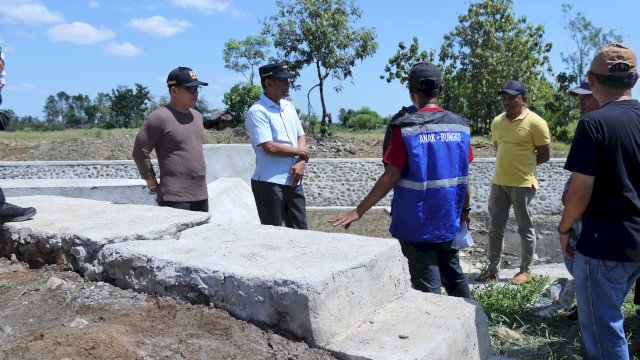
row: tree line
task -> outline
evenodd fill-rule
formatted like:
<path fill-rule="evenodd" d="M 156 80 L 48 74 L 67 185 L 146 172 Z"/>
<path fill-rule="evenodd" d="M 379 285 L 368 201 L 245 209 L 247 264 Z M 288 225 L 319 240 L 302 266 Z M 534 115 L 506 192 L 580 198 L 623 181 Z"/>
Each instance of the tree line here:
<path fill-rule="evenodd" d="M 136 83 L 133 88 L 126 86 L 119 86 L 108 93 L 100 92 L 92 99 L 86 94 L 71 95 L 64 91 L 47 97 L 43 109 L 44 119 L 31 116 L 18 116 L 11 110 L 4 110 L 10 120 L 10 127 L 15 130 L 29 128 L 33 130 L 59 130 L 69 128 L 89 128 L 93 127 L 110 129 L 115 128 L 132 128 L 139 127 L 149 113 L 161 106 L 169 102 L 168 96 L 161 96 L 157 99 L 151 94 L 148 88 L 141 84 Z M 208 117 L 214 111 L 204 99 L 198 99 L 195 108 Z"/>

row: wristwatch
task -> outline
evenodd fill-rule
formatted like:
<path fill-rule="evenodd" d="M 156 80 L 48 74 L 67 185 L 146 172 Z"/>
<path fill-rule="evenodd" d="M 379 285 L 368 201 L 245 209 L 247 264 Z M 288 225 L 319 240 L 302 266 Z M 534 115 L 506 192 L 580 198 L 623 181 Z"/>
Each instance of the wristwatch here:
<path fill-rule="evenodd" d="M 557 230 L 559 234 L 565 236 L 565 235 L 569 235 L 572 231 L 571 227 L 569 230 L 565 231 L 560 230 L 560 226 L 558 226 Z"/>

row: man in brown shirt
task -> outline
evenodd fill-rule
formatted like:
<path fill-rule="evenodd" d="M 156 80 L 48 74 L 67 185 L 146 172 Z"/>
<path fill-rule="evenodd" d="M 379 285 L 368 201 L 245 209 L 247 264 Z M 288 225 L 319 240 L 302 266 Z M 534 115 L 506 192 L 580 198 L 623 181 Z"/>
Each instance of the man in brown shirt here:
<path fill-rule="evenodd" d="M 142 178 L 146 180 L 150 195 L 157 195 L 157 201 L 160 206 L 167 206 L 186 210 L 208 212 L 208 197 L 206 179 L 206 168 L 203 151 L 204 131 L 202 114 L 192 108 L 197 101 L 199 89 L 209 84 L 198 80 L 194 71 L 187 67 L 178 67 L 169 73 L 167 83 L 171 100 L 169 105 L 161 107 L 150 114 L 141 127 L 136 137 L 132 155 Z M 160 182 L 158 183 L 150 158 L 150 152 L 155 149 L 160 171 Z"/>

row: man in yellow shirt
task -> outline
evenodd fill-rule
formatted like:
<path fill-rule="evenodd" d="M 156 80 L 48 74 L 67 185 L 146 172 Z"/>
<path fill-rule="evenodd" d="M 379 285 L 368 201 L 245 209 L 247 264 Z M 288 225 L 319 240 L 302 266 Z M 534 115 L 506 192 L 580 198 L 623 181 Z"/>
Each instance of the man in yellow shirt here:
<path fill-rule="evenodd" d="M 488 207 L 490 218 L 489 245 L 489 267 L 475 279 L 482 282 L 498 278 L 502 253 L 504 231 L 508 220 L 510 207 L 513 206 L 522 248 L 520 270 L 511 280 L 513 284 L 521 284 L 531 279 L 530 268 L 535 250 L 536 236 L 529 203 L 534 198 L 538 184 L 536 176 L 536 166 L 550 160 L 550 134 L 546 121 L 524 106 L 528 99 L 526 86 L 515 80 L 509 80 L 499 93 L 501 104 L 505 112 L 493 119 L 492 126 L 492 138 L 497 151 L 495 172 L 492 181 Z"/>

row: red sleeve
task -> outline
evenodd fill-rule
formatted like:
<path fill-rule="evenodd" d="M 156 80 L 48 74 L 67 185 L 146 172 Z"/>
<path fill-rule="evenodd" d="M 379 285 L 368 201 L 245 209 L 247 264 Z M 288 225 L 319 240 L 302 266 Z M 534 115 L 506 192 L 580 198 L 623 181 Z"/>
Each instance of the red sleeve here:
<path fill-rule="evenodd" d="M 473 161 L 474 157 L 473 151 L 472 149 L 471 142 L 469 145 L 468 162 L 471 163 Z"/>
<path fill-rule="evenodd" d="M 403 142 L 401 132 L 399 127 L 393 126 L 392 133 L 389 145 L 383 158 L 383 162 L 387 164 L 391 164 L 398 167 L 403 170 L 407 167 L 408 154 Z"/>

